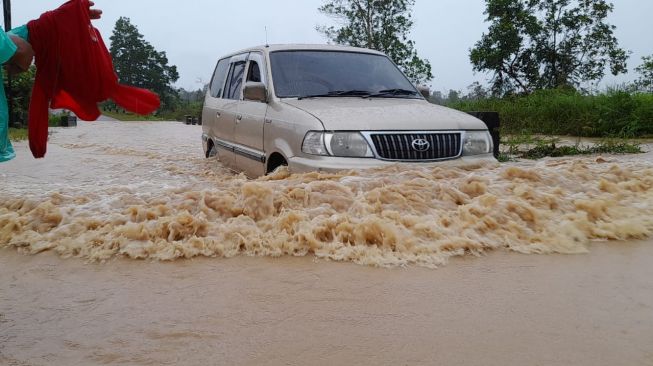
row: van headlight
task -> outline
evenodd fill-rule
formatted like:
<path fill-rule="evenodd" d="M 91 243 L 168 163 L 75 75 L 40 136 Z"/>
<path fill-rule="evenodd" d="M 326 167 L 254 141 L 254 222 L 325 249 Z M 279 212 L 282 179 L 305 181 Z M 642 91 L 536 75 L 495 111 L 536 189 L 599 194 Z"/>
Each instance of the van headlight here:
<path fill-rule="evenodd" d="M 320 132 L 310 131 L 306 134 L 302 146 L 302 152 L 307 154 L 316 155 L 329 155 L 326 149 L 324 141 L 324 133 Z"/>
<path fill-rule="evenodd" d="M 325 132 L 309 131 L 305 137 L 302 146 L 302 151 L 307 154 L 316 155 L 340 157 L 373 157 L 372 151 L 368 143 L 362 135 L 358 132 Z"/>
<path fill-rule="evenodd" d="M 465 134 L 463 144 L 463 156 L 467 156 L 485 154 L 491 153 L 493 150 L 493 144 L 492 139 L 488 131 L 466 131 Z"/>

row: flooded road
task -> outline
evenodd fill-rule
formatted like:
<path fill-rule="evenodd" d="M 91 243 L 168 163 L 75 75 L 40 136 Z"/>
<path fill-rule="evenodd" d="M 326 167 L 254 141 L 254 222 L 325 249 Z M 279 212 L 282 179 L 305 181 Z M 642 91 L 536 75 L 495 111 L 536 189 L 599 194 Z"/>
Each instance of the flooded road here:
<path fill-rule="evenodd" d="M 33 161 L 24 143 L 16 144 L 18 159 L 0 166 L 0 365 L 166 364 L 460 364 L 477 365 L 567 364 L 582 365 L 653 365 L 653 266 L 653 155 L 588 157 L 457 168 L 427 167 L 415 168 L 395 167 L 361 173 L 291 175 L 284 173 L 253 181 L 225 170 L 215 161 L 201 158 L 200 127 L 173 123 L 139 123 L 102 122 L 54 132 L 46 159 Z"/>

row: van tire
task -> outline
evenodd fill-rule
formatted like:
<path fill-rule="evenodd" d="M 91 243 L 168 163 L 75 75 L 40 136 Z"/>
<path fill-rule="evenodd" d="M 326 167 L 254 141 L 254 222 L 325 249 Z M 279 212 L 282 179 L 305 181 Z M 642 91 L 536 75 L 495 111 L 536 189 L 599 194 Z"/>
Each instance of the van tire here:
<path fill-rule="evenodd" d="M 207 150 L 205 154 L 206 159 L 207 158 L 211 158 L 216 156 L 217 154 L 217 150 L 212 140 L 208 140 L 207 145 Z"/>
<path fill-rule="evenodd" d="M 288 166 L 288 164 L 286 160 L 281 154 L 277 153 L 273 153 L 269 158 L 268 160 L 268 164 L 266 172 L 266 174 L 269 174 L 273 172 L 278 168 L 282 166 Z"/>

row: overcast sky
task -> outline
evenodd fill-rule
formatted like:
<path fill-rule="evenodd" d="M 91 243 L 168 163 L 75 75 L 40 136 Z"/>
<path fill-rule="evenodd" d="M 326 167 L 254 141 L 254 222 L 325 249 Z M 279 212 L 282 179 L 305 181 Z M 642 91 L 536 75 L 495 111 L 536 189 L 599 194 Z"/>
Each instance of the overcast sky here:
<path fill-rule="evenodd" d="M 317 24 L 332 24 L 332 20 L 321 15 L 317 10 L 323 0 L 260 0 L 238 1 L 204 0 L 95 0 L 96 6 L 104 11 L 103 19 L 95 22 L 107 43 L 117 19 L 121 16 L 129 17 L 148 41 L 161 51 L 166 51 L 171 64 L 177 65 L 180 75 L 177 85 L 189 89 L 196 89 L 209 80 L 218 57 L 236 50 L 265 43 L 265 27 L 267 26 L 269 43 L 326 43 L 325 38 L 314 29 Z M 464 90 L 474 81 L 486 82 L 487 75 L 473 73 L 468 56 L 469 50 L 487 29 L 483 14 L 485 1 L 481 0 L 417 0 L 413 12 L 415 24 L 411 35 L 421 56 L 431 61 L 435 77 L 431 87 L 436 90 Z M 631 70 L 640 64 L 642 56 L 653 54 L 653 24 L 650 19 L 653 12 L 653 0 L 613 0 L 615 10 L 608 20 L 617 27 L 616 34 L 622 47 L 633 52 L 628 65 Z M 65 0 L 12 0 L 13 26 L 20 25 L 61 4 Z M 633 71 L 627 75 L 615 78 L 610 75 L 604 80 L 603 85 L 610 85 L 634 79 L 635 75 Z"/>

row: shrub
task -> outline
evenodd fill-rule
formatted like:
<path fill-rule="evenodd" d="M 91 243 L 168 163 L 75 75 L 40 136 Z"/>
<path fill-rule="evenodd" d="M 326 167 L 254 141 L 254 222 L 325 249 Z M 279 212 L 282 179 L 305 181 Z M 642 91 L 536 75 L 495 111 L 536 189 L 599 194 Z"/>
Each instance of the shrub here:
<path fill-rule="evenodd" d="M 598 95 L 584 95 L 572 90 L 556 89 L 554 90 L 541 90 L 526 96 L 512 96 L 501 99 L 492 98 L 473 101 L 466 100 L 448 104 L 450 107 L 465 111 L 496 111 L 500 113 L 502 132 L 510 134 L 524 134 L 570 135 L 592 137 L 634 137 L 653 134 L 653 94 L 634 94 L 627 91 L 617 90 Z"/>

